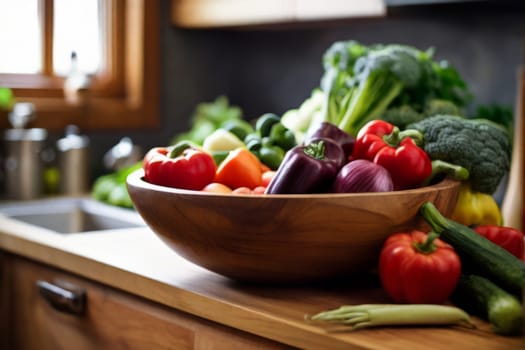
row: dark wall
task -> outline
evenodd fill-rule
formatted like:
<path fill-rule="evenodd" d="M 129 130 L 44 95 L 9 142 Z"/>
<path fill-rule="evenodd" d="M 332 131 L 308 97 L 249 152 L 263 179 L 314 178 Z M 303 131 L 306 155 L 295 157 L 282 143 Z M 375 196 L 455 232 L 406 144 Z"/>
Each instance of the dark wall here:
<path fill-rule="evenodd" d="M 436 58 L 449 60 L 460 72 L 470 86 L 478 103 L 498 103 L 514 106 L 517 85 L 516 78 L 517 69 L 524 60 L 525 24 L 523 6 L 502 6 L 473 4 L 461 5 L 405 7 L 391 8 L 387 18 L 351 20 L 328 24 L 315 24 L 261 29 L 223 30 L 187 30 L 174 27 L 169 20 L 169 0 L 164 0 L 161 30 L 162 83 L 161 92 L 162 125 L 159 129 L 128 133 L 134 140 L 145 148 L 167 143 L 173 135 L 188 128 L 190 115 L 199 102 L 212 100 L 221 95 L 227 95 L 231 102 L 243 108 L 246 119 L 254 118 L 266 112 L 282 113 L 288 109 L 297 107 L 318 84 L 322 73 L 321 56 L 333 41 L 355 39 L 366 44 L 395 42 L 413 45 L 421 49 L 436 48 Z M 95 143 L 94 156 L 96 160 L 123 135 L 112 133 L 91 135 Z"/>

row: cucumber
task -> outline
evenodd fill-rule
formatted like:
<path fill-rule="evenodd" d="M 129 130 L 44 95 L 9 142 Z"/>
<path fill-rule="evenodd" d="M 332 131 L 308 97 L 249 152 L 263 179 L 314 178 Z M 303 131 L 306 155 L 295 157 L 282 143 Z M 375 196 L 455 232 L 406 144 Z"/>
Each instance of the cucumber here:
<path fill-rule="evenodd" d="M 525 287 L 525 263 L 510 253 L 506 250 L 487 239 L 466 226 L 444 217 L 432 203 L 426 202 L 420 207 L 420 213 L 435 232 L 439 234 L 441 239 L 453 246 L 460 256 L 462 263 L 470 268 L 473 273 L 486 277 L 503 289 L 517 296 L 521 297 L 523 288 Z"/>
<path fill-rule="evenodd" d="M 519 300 L 496 285 L 489 280 L 483 277 L 475 275 L 462 275 L 455 290 L 451 296 L 452 303 L 468 312 L 476 315 L 490 322 L 495 333 L 502 335 L 515 335 L 522 332 L 524 320 L 523 318 L 522 307 Z"/>

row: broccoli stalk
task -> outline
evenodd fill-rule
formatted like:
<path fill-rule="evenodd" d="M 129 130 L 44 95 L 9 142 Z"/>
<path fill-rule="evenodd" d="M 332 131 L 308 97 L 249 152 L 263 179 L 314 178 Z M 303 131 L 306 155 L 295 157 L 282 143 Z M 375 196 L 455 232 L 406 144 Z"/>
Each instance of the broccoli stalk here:
<path fill-rule="evenodd" d="M 403 83 L 391 74 L 386 73 L 382 71 L 374 71 L 369 74 L 366 80 L 361 81 L 359 87 L 354 91 L 352 91 L 352 97 L 349 102 L 348 107 L 338 125 L 342 129 L 354 135 L 356 135 L 360 127 L 370 120 L 377 118 L 386 110 L 388 106 L 399 94 L 403 88 Z"/>
<path fill-rule="evenodd" d="M 324 57 L 325 67 L 325 73 L 321 82 L 321 88 L 325 94 L 326 99 L 324 113 L 325 120 L 334 123 L 347 132 L 355 136 L 361 126 L 370 120 L 380 117 L 394 100 L 408 87 L 418 86 L 426 71 L 431 70 L 430 61 L 425 53 L 411 47 L 399 45 L 381 46 L 358 50 L 361 46 L 353 41 L 347 43 L 346 47 L 340 42 L 336 43 L 334 48 L 329 49 Z"/>

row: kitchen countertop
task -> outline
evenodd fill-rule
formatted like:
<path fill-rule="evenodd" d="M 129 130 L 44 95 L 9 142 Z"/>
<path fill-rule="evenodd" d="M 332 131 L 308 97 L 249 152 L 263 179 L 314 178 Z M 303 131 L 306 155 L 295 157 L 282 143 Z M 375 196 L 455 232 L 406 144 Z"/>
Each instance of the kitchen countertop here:
<path fill-rule="evenodd" d="M 347 304 L 378 303 L 389 301 L 373 275 L 350 276 L 344 281 L 308 286 L 285 287 L 248 285 L 237 283 L 193 264 L 173 252 L 152 232 L 146 227 L 74 234 L 60 234 L 16 221 L 0 215 L 0 249 L 44 263 L 187 313 L 299 348 L 322 349 L 387 349 L 391 350 L 420 349 L 489 349 L 494 350 L 525 349 L 525 337 L 504 337 L 495 335 L 486 322 L 473 318 L 476 329 L 461 327 L 392 327 L 369 329 L 352 332 L 343 332 L 315 323 L 306 322 L 303 316 Z"/>

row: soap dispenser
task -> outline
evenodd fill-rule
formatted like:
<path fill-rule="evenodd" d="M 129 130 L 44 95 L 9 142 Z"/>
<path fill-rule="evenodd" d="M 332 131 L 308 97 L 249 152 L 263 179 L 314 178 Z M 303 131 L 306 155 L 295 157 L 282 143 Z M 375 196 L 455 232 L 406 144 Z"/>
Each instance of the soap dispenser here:
<path fill-rule="evenodd" d="M 90 176 L 90 171 L 89 138 L 84 135 L 80 135 L 78 127 L 74 125 L 70 125 L 66 127 L 65 136 L 57 141 L 58 160 L 59 172 L 59 189 L 61 194 L 68 195 L 85 195 L 89 192 Z"/>

